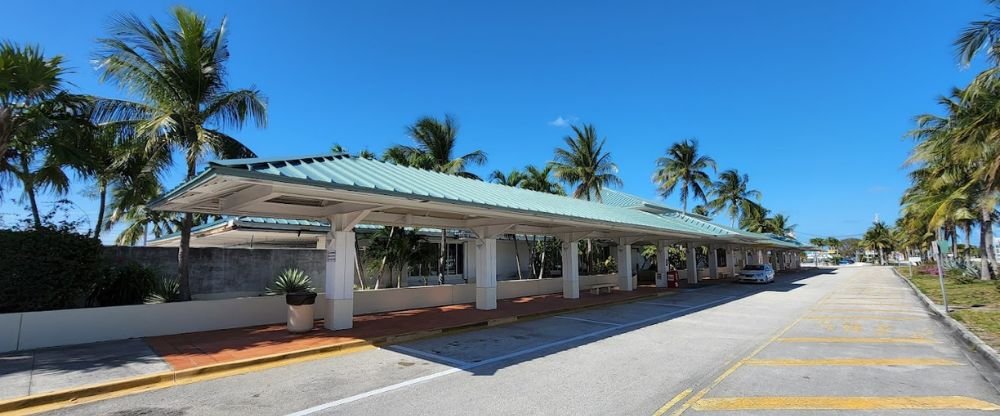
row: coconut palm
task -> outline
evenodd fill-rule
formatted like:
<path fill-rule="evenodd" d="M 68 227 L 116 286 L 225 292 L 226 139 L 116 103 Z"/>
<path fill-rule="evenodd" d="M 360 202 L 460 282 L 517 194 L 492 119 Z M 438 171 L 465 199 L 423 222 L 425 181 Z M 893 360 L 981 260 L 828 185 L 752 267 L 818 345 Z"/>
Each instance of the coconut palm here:
<path fill-rule="evenodd" d="M 599 139 L 593 125 L 585 124 L 581 126 L 572 125 L 573 135 L 564 137 L 566 148 L 555 148 L 554 159 L 549 165 L 555 177 L 573 187 L 573 198 L 602 201 L 602 190 L 606 187 L 620 187 L 622 183 L 621 179 L 617 176 L 618 168 L 616 164 L 611 161 L 611 153 L 604 150 L 606 139 Z"/>
<path fill-rule="evenodd" d="M 879 260 L 879 264 L 885 264 L 885 251 L 892 248 L 893 238 L 892 231 L 884 222 L 876 221 L 865 233 L 862 239 L 862 244 L 867 248 L 878 252 Z"/>
<path fill-rule="evenodd" d="M 996 15 L 991 15 L 985 20 L 974 21 L 966 28 L 961 33 L 959 37 L 955 42 L 957 57 L 962 65 L 968 66 L 977 54 L 984 51 L 988 59 L 995 65 L 1000 63 L 1000 18 Z M 986 0 L 987 3 L 997 6 L 998 11 L 1000 11 L 1000 1 L 996 0 Z"/>
<path fill-rule="evenodd" d="M 736 169 L 729 169 L 720 173 L 717 181 L 713 184 L 709 193 L 713 197 L 706 205 L 713 214 L 725 210 L 730 217 L 732 225 L 735 226 L 737 219 L 748 210 L 754 209 L 753 205 L 760 201 L 762 194 L 754 189 L 748 189 L 749 178 L 747 174 L 740 174 Z"/>
<path fill-rule="evenodd" d="M 525 179 L 525 174 L 516 169 L 512 169 L 510 172 L 506 174 L 499 170 L 494 170 L 489 176 L 488 180 L 491 182 L 502 185 L 513 187 L 520 187 Z"/>
<path fill-rule="evenodd" d="M 73 94 L 68 91 L 62 79 L 66 72 L 61 55 L 46 58 L 38 47 L 30 45 L 22 46 L 9 42 L 1 42 L 0 47 L 0 158 L 5 159 L 20 159 L 20 154 L 36 140 L 38 136 L 49 131 L 69 115 L 75 114 L 88 101 L 87 97 Z M 22 141 L 19 155 L 13 157 L 7 151 L 17 139 Z M 21 163 L 15 160 L 15 164 Z"/>
<path fill-rule="evenodd" d="M 656 163 L 658 167 L 653 176 L 653 181 L 658 184 L 661 195 L 665 198 L 671 195 L 676 188 L 680 186 L 680 197 L 683 209 L 686 213 L 689 196 L 707 203 L 706 193 L 712 188 L 712 182 L 708 173 L 708 169 L 716 170 L 716 162 L 710 157 L 699 154 L 697 140 L 689 139 L 675 143 L 666 151 L 666 155 L 658 159 Z"/>
<path fill-rule="evenodd" d="M 557 182 L 552 180 L 552 166 L 547 166 L 540 168 L 533 165 L 527 165 L 523 172 L 523 178 L 519 184 L 522 188 L 538 192 L 560 195 L 565 195 L 565 189 Z"/>
<path fill-rule="evenodd" d="M 103 80 L 109 80 L 136 97 L 138 101 L 100 100 L 94 118 L 100 122 L 110 122 L 122 128 L 134 130 L 136 137 L 143 141 L 146 153 L 161 154 L 165 149 L 181 152 L 185 158 L 185 179 L 194 178 L 198 161 L 208 155 L 227 158 L 256 156 L 247 146 L 225 133 L 221 129 L 238 129 L 250 122 L 261 128 L 266 126 L 267 116 L 265 97 L 255 88 L 231 90 L 226 83 L 227 67 L 229 56 L 225 18 L 217 27 L 211 28 L 206 18 L 186 8 L 180 6 L 172 8 L 170 25 L 164 25 L 154 19 L 145 22 L 133 15 L 123 15 L 114 20 L 110 37 L 99 39 L 101 49 L 96 58 Z M 180 227 L 180 242 L 178 254 L 178 278 L 182 299 L 190 299 L 189 278 L 190 233 L 195 220 L 193 214 L 185 213 Z"/>
<path fill-rule="evenodd" d="M 459 127 L 454 117 L 447 114 L 442 121 L 431 117 L 422 117 L 406 128 L 407 133 L 414 142 L 413 146 L 403 145 L 398 145 L 390 147 L 383 156 L 385 160 L 402 165 L 435 171 L 469 178 L 478 179 L 480 178 L 466 169 L 471 165 L 484 165 L 488 159 L 485 152 L 478 150 L 459 156 L 455 156 Z"/>
<path fill-rule="evenodd" d="M 777 214 L 771 217 L 770 217 L 765 220 L 766 231 L 779 236 L 789 236 L 793 233 L 797 225 L 793 224 L 789 224 L 790 221 L 788 217 L 782 214 Z"/>
<path fill-rule="evenodd" d="M 818 248 L 824 247 L 826 245 L 826 241 L 824 238 L 818 237 L 814 237 L 809 240 L 810 245 L 811 245 Z"/>
<path fill-rule="evenodd" d="M 696 205 L 692 210 L 693 214 L 707 217 L 711 215 L 711 213 L 709 209 L 704 205 Z"/>
<path fill-rule="evenodd" d="M 478 150 L 456 157 L 456 152 L 458 125 L 455 119 L 450 115 L 446 115 L 442 121 L 431 117 L 422 117 L 406 129 L 408 134 L 414 142 L 414 146 L 400 145 L 393 146 L 386 150 L 383 156 L 384 160 L 403 165 L 479 180 L 478 176 L 468 171 L 467 167 L 471 164 L 480 165 L 486 164 L 487 156 L 485 152 Z M 440 285 L 445 283 L 445 265 L 447 253 L 446 230 L 442 228 L 440 238 L 440 249 L 438 265 L 438 279 Z"/>
<path fill-rule="evenodd" d="M 825 244 L 828 248 L 828 249 L 836 251 L 839 253 L 841 244 L 840 240 L 834 237 L 829 237 L 825 239 L 826 243 Z"/>
<path fill-rule="evenodd" d="M 767 219 L 770 211 L 762 206 L 754 203 L 747 206 L 747 208 L 742 213 L 739 222 L 739 227 L 744 230 L 751 232 L 763 233 L 768 231 Z"/>

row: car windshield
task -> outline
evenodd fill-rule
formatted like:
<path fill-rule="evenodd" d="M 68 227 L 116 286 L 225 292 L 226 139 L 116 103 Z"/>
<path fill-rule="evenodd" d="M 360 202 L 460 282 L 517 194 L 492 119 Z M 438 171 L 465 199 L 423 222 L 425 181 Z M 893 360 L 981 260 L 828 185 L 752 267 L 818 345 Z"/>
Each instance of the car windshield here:
<path fill-rule="evenodd" d="M 764 270 L 764 266 L 760 265 L 748 265 L 744 267 L 744 270 Z"/>

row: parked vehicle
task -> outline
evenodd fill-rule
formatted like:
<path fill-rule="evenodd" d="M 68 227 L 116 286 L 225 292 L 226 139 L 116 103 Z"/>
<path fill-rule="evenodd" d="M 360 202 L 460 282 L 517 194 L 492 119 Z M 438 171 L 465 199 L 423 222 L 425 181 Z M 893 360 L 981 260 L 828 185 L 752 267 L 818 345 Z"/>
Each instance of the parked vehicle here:
<path fill-rule="evenodd" d="M 746 265 L 739 273 L 739 282 L 762 283 L 770 283 L 774 281 L 775 274 L 774 270 L 770 264 L 763 265 Z"/>

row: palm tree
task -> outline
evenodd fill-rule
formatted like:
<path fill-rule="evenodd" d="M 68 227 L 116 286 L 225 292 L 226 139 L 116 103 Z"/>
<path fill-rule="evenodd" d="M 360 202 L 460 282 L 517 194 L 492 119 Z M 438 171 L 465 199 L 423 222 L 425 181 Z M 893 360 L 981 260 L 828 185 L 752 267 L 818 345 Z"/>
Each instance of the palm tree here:
<path fill-rule="evenodd" d="M 826 245 L 826 241 L 824 238 L 818 237 L 814 237 L 809 240 L 810 244 L 815 247 L 820 248 Z"/>
<path fill-rule="evenodd" d="M 525 179 L 525 174 L 516 169 L 512 169 L 509 173 L 506 174 L 499 170 L 494 170 L 489 177 L 489 181 L 501 185 L 513 187 L 520 187 Z"/>
<path fill-rule="evenodd" d="M 64 119 L 67 113 L 74 113 L 88 101 L 86 97 L 69 93 L 64 84 L 63 77 L 66 73 L 61 55 L 46 58 L 38 47 L 29 45 L 23 47 L 11 42 L 1 42 L 0 47 L 0 159 L 7 159 L 8 150 L 14 141 L 20 140 L 29 142 L 36 139 L 38 135 L 52 129 L 54 124 Z M 28 144 L 22 142 L 22 153 L 24 149 Z"/>
<path fill-rule="evenodd" d="M 611 161 L 611 153 L 603 150 L 607 138 L 599 139 L 594 126 L 590 124 L 585 124 L 581 126 L 572 125 L 573 135 L 564 137 L 565 148 L 555 148 L 554 157 L 548 166 L 554 172 L 554 176 L 574 188 L 573 197 L 579 199 L 602 201 L 602 190 L 608 186 L 618 187 L 622 186 L 622 181 L 617 175 L 618 169 L 617 165 Z M 593 243 L 591 239 L 586 239 L 586 259 L 588 274 L 593 268 Z"/>
<path fill-rule="evenodd" d="M 770 211 L 762 206 L 754 203 L 747 206 L 747 208 L 743 211 L 739 221 L 739 227 L 744 230 L 751 232 L 763 233 L 768 231 L 767 221 Z"/>
<path fill-rule="evenodd" d="M 760 201 L 762 194 L 754 189 L 749 189 L 749 179 L 747 174 L 740 174 L 736 169 L 729 169 L 720 173 L 717 181 L 713 184 L 709 193 L 713 199 L 707 202 L 707 207 L 713 214 L 725 210 L 731 219 L 731 223 L 734 227 L 737 219 L 746 211 L 754 209 L 753 205 Z"/>
<path fill-rule="evenodd" d="M 97 61 L 104 80 L 114 81 L 123 89 L 136 95 L 139 101 L 103 100 L 98 102 L 95 118 L 100 122 L 110 122 L 123 128 L 134 130 L 137 137 L 143 140 L 147 153 L 160 153 L 167 149 L 183 152 L 186 164 L 186 180 L 195 177 L 198 159 L 213 154 L 223 158 L 254 157 L 254 153 L 240 141 L 224 133 L 221 129 L 239 129 L 252 120 L 259 129 L 265 127 L 267 119 L 266 102 L 261 92 L 254 88 L 230 90 L 226 83 L 226 66 L 229 56 L 225 18 L 217 28 L 209 28 L 207 19 L 186 8 L 178 6 L 173 8 L 171 26 L 165 26 L 153 19 L 146 23 L 133 15 L 124 15 L 115 19 L 111 37 L 99 39 L 101 47 Z M 185 212 L 180 228 L 180 243 L 178 253 L 178 279 L 183 300 L 190 299 L 189 276 L 190 233 L 195 220 L 193 214 Z"/>
<path fill-rule="evenodd" d="M 555 148 L 554 159 L 549 165 L 556 178 L 574 187 L 573 198 L 602 201 L 602 189 L 609 186 L 618 187 L 622 185 L 621 179 L 617 176 L 618 168 L 611 160 L 611 153 L 603 150 L 607 139 L 599 139 L 593 125 L 585 124 L 581 126 L 572 125 L 573 135 L 564 137 L 566 148 Z"/>
<path fill-rule="evenodd" d="M 707 217 L 711 215 L 711 213 L 709 209 L 704 205 L 696 205 L 692 210 L 693 214 Z"/>
<path fill-rule="evenodd" d="M 886 249 L 891 249 L 893 240 L 892 231 L 888 228 L 884 222 L 876 221 L 865 233 L 862 240 L 864 246 L 869 249 L 877 251 L 879 256 L 879 263 L 885 265 L 885 258 L 884 254 Z"/>
<path fill-rule="evenodd" d="M 793 224 L 789 224 L 790 221 L 788 217 L 782 214 L 777 214 L 772 217 L 766 219 L 765 224 L 767 231 L 773 234 L 784 237 L 789 236 L 793 233 L 797 225 Z"/>
<path fill-rule="evenodd" d="M 393 146 L 386 150 L 383 156 L 384 160 L 403 165 L 479 180 L 478 176 L 466 170 L 469 164 L 482 165 L 487 162 L 487 154 L 479 149 L 458 157 L 454 156 L 456 150 L 458 127 L 456 120 L 450 115 L 446 115 L 442 121 L 431 117 L 423 117 L 407 128 L 408 134 L 414 142 L 414 146 L 399 145 Z M 447 253 L 446 237 L 447 229 L 441 229 L 438 268 L 438 278 L 439 284 L 445 284 L 445 265 Z"/>
<path fill-rule="evenodd" d="M 992 15 L 986 20 L 974 21 L 966 28 L 961 33 L 959 37 L 955 42 L 956 50 L 956 54 L 960 62 L 964 66 L 968 66 L 977 53 L 985 51 L 988 59 L 996 66 L 1000 61 L 1000 17 Z M 1000 7 L 1000 1 L 996 0 L 986 0 L 986 2 Z"/>
<path fill-rule="evenodd" d="M 658 184 L 660 192 L 665 199 L 680 185 L 680 195 L 683 211 L 687 213 L 687 202 L 690 195 L 707 203 L 706 192 L 711 189 L 712 182 L 707 171 L 710 167 L 714 172 L 717 168 L 715 160 L 710 157 L 698 154 L 698 140 L 690 139 L 675 143 L 666 151 L 666 156 L 659 158 L 656 163 L 658 167 L 653 176 L 653 181 Z"/>
<path fill-rule="evenodd" d="M 826 243 L 825 245 L 831 250 L 837 251 L 839 254 L 839 249 L 841 245 L 841 241 L 838 239 L 834 237 L 829 237 L 825 239 Z"/>
<path fill-rule="evenodd" d="M 393 146 L 386 150 L 383 158 L 388 161 L 402 165 L 425 169 L 475 179 L 480 179 L 477 175 L 466 170 L 470 164 L 479 166 L 486 164 L 487 156 L 485 152 L 478 150 L 456 157 L 455 154 L 459 127 L 454 117 L 447 114 L 442 121 L 431 117 L 422 117 L 413 124 L 407 127 L 407 133 L 414 142 L 414 146 L 399 145 Z"/>
<path fill-rule="evenodd" d="M 519 185 L 523 188 L 534 191 L 558 195 L 565 195 L 565 190 L 559 183 L 551 179 L 553 167 L 547 166 L 540 168 L 533 165 L 527 165 L 523 172 L 523 178 Z"/>

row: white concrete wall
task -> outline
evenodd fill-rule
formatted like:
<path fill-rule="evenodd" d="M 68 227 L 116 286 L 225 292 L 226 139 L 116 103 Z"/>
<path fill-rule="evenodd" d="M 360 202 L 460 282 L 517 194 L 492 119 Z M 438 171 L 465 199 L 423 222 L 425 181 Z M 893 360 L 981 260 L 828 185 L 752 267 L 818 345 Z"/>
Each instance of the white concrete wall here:
<path fill-rule="evenodd" d="M 542 279 L 533 279 L 517 280 L 499 281 L 497 295 L 498 299 L 503 299 L 519 297 L 562 292 L 562 278 L 546 278 Z"/>
<path fill-rule="evenodd" d="M 497 240 L 497 275 L 498 279 L 504 279 L 517 278 L 517 263 L 515 255 L 514 241 L 510 240 Z M 528 248 L 524 241 L 519 241 L 517 247 L 517 251 L 520 256 L 522 276 L 526 278 L 531 278 Z"/>
<path fill-rule="evenodd" d="M 425 286 L 374 290 L 366 291 L 354 291 L 354 315 L 437 306 L 475 302 L 475 284 L 459 284 L 455 285 Z"/>
<path fill-rule="evenodd" d="M 212 300 L 195 300 L 189 302 L 74 309 L 19 313 L 0 314 L 0 352 L 123 339 L 281 323 L 286 322 L 287 310 L 283 295 Z M 401 288 L 354 292 L 354 314 L 361 314 L 463 303 L 475 302 L 475 284 L 449 285 Z M 562 278 L 498 281 L 498 299 L 562 292 Z M 580 276 L 581 287 L 599 283 L 617 283 L 616 275 Z M 313 312 L 317 319 L 322 318 L 325 310 L 325 297 L 319 293 Z"/>

